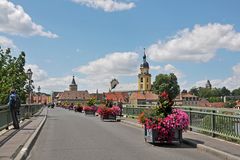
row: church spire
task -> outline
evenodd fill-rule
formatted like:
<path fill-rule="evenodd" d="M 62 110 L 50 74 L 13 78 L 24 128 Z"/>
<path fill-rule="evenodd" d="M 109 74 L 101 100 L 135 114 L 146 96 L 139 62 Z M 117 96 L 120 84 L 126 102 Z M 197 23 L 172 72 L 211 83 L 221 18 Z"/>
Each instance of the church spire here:
<path fill-rule="evenodd" d="M 76 85 L 76 83 L 74 77 L 75 77 L 74 75 L 72 81 L 71 85 Z"/>
<path fill-rule="evenodd" d="M 144 54 L 143 59 L 143 63 L 146 63 L 146 59 L 145 48 L 144 49 Z"/>
<path fill-rule="evenodd" d="M 72 91 L 77 91 L 77 85 L 75 81 L 75 77 L 74 75 L 71 83 L 69 86 L 69 90 Z"/>
<path fill-rule="evenodd" d="M 149 65 L 147 61 L 146 62 L 146 58 L 145 47 L 144 49 L 143 62 L 140 67 L 145 68 L 149 68 Z"/>

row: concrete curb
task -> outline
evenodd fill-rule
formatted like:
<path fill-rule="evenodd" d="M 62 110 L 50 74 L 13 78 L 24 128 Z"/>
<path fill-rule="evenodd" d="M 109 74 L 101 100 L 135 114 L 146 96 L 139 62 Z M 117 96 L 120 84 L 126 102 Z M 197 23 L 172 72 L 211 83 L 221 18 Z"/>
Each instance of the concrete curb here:
<path fill-rule="evenodd" d="M 47 110 L 46 113 L 43 119 L 40 124 L 34 132 L 27 141 L 24 145 L 20 151 L 14 159 L 15 160 L 23 160 L 27 158 L 31 150 L 37 139 L 44 124 L 47 118 Z"/>
<path fill-rule="evenodd" d="M 199 144 L 195 143 L 194 141 L 183 139 L 183 143 L 185 143 L 186 144 L 194 147 L 201 151 L 202 151 L 215 155 L 215 156 L 225 160 L 240 160 L 240 157 L 230 154 L 226 152 L 221 151 L 211 147 L 205 146 L 207 145 Z"/>
<path fill-rule="evenodd" d="M 206 146 L 202 144 L 197 144 L 196 142 L 189 140 L 183 139 L 183 143 L 194 147 L 201 151 L 203 151 L 211 154 L 224 160 L 240 160 L 240 157 L 230 154 L 226 152 L 221 151 L 211 147 Z M 140 128 L 142 128 L 142 125 L 134 122 L 123 120 L 121 120 L 122 123 L 133 126 Z"/>

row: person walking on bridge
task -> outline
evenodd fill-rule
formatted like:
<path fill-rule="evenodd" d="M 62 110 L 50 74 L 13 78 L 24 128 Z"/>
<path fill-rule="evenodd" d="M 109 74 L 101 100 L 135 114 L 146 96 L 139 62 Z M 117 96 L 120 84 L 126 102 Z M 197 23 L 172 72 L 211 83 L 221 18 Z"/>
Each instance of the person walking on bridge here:
<path fill-rule="evenodd" d="M 17 115 L 18 111 L 18 105 L 17 107 L 18 103 L 18 99 L 19 99 L 18 95 L 17 95 L 15 90 L 11 90 L 9 97 L 9 107 L 11 115 L 14 128 L 15 129 L 19 129 L 19 123 Z"/>

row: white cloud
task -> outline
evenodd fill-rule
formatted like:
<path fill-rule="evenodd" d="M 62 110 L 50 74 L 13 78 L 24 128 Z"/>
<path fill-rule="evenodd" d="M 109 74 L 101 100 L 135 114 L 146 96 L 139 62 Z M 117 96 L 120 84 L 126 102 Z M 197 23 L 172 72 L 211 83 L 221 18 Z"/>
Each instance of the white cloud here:
<path fill-rule="evenodd" d="M 11 2 L 7 0 L 1 0 L 0 3 L 0 32 L 6 33 L 14 35 L 28 36 L 32 36 L 37 35 L 46 37 L 51 38 L 57 38 L 58 36 L 48 31 L 46 32 L 42 26 L 37 24 L 33 22 L 31 18 L 24 10 L 20 5 L 16 5 Z"/>
<path fill-rule="evenodd" d="M 162 67 L 158 65 L 159 66 L 150 66 L 150 70 L 155 70 L 159 73 L 157 74 L 161 73 L 165 74 L 174 73 L 177 77 L 178 79 L 184 77 L 184 74 L 174 66 L 170 64 L 168 64 Z"/>
<path fill-rule="evenodd" d="M 5 48 L 17 48 L 11 39 L 6 38 L 8 37 L 0 36 L 0 47 Z"/>
<path fill-rule="evenodd" d="M 240 87 L 240 80 L 239 82 L 240 76 L 240 64 L 238 64 L 232 67 L 233 73 L 233 75 L 229 77 L 228 77 L 225 79 L 215 79 L 211 80 L 210 78 L 210 81 L 212 85 L 212 87 L 214 87 L 221 88 L 225 86 L 227 88 L 231 90 L 236 89 Z M 199 87 L 205 87 L 207 80 L 199 80 L 201 81 L 197 81 L 194 86 Z"/>
<path fill-rule="evenodd" d="M 91 91 L 96 91 L 94 90 L 99 89 L 99 91 L 107 91 L 110 87 L 110 81 L 114 78 L 120 79 L 121 78 L 127 76 L 127 77 L 132 76 L 136 76 L 138 72 L 139 61 L 138 60 L 139 57 L 137 53 L 133 52 L 117 52 L 106 55 L 105 57 L 90 62 L 86 65 L 85 66 L 81 66 L 73 70 L 73 71 L 81 73 L 86 75 L 85 79 L 84 77 L 84 82 L 82 81 L 84 84 L 83 87 L 87 88 Z M 128 84 L 123 84 L 120 82 L 116 89 L 119 90 L 126 90 L 127 87 L 130 87 Z M 136 88 L 131 85 L 131 88 L 135 88 L 136 90 L 137 86 Z"/>
<path fill-rule="evenodd" d="M 187 28 L 180 31 L 172 38 L 165 42 L 159 42 L 150 46 L 147 50 L 148 56 L 149 54 L 150 59 L 158 61 L 171 60 L 182 60 L 187 61 L 206 62 L 212 59 L 215 55 L 218 49 L 226 49 L 232 51 L 240 51 L 240 33 L 235 31 L 234 26 L 229 24 L 224 25 L 217 23 L 212 24 L 210 23 L 204 26 L 195 25 L 193 29 L 191 30 Z"/>
<path fill-rule="evenodd" d="M 81 66 L 78 68 L 74 69 L 74 71 L 78 72 L 95 77 L 108 77 L 136 75 L 137 73 L 137 67 L 139 63 L 138 60 L 138 54 L 134 52 L 114 52 L 116 53 L 109 54 L 104 57 L 94 61 L 89 62 L 86 66 Z"/>
<path fill-rule="evenodd" d="M 85 6 L 92 7 L 98 9 L 98 8 L 102 9 L 106 12 L 111 12 L 118 11 L 127 10 L 131 9 L 135 7 L 135 4 L 133 2 L 125 3 L 127 2 L 122 2 L 119 0 L 72 0 L 73 2 L 78 3 L 82 5 L 87 5 Z"/>
<path fill-rule="evenodd" d="M 33 71 L 31 72 L 33 72 L 32 79 L 37 82 L 41 81 L 47 78 L 48 76 L 47 72 L 42 69 L 40 69 L 40 67 L 38 65 L 34 64 L 27 64 L 25 67 L 26 72 L 29 68 Z"/>
<path fill-rule="evenodd" d="M 240 64 L 238 64 L 232 67 L 232 68 L 234 75 L 240 75 Z"/>
<path fill-rule="evenodd" d="M 122 84 L 124 83 L 119 83 L 119 86 L 118 84 L 114 90 L 115 91 L 122 91 L 137 90 L 138 88 L 138 84 L 136 83 L 129 83 L 125 84 L 127 83 Z"/>

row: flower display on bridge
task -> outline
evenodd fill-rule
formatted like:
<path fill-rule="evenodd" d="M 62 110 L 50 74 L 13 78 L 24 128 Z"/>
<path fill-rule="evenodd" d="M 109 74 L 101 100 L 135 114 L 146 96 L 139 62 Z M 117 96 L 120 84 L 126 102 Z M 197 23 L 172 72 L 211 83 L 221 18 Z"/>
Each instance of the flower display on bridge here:
<path fill-rule="evenodd" d="M 96 106 L 84 106 L 83 109 L 86 113 L 86 111 L 91 111 L 96 112 L 97 108 Z"/>
<path fill-rule="evenodd" d="M 120 114 L 120 108 L 118 106 L 114 106 L 110 108 L 109 108 L 105 106 L 102 106 L 98 108 L 97 113 L 102 116 L 106 116 L 111 115 L 116 116 Z"/>
<path fill-rule="evenodd" d="M 165 141 L 170 142 L 173 140 L 174 136 L 174 131 L 177 130 L 186 130 L 189 124 L 189 118 L 187 114 L 183 111 L 179 109 L 174 109 L 172 108 L 173 104 L 173 101 L 169 98 L 168 94 L 164 90 L 159 96 L 159 105 L 153 108 L 145 110 L 145 111 L 141 113 L 138 117 L 139 122 L 141 123 L 148 129 L 156 130 L 158 134 L 156 138 L 158 138 L 156 140 L 161 142 Z"/>

